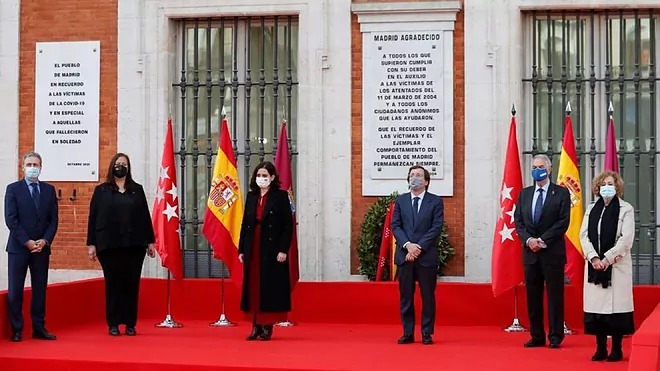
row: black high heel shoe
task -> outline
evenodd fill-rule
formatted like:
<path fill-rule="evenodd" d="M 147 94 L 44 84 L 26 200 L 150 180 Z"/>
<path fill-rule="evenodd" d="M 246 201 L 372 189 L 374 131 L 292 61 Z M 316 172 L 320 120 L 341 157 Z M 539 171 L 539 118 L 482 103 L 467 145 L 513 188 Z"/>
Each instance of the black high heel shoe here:
<path fill-rule="evenodd" d="M 267 326 L 263 326 L 263 331 L 260 337 L 260 339 L 264 341 L 268 341 L 271 340 L 273 333 L 273 325 L 265 325 Z"/>
<path fill-rule="evenodd" d="M 262 335 L 263 331 L 263 327 L 260 325 L 253 325 L 252 332 L 247 336 L 246 340 L 248 341 L 252 341 L 256 340 Z"/>

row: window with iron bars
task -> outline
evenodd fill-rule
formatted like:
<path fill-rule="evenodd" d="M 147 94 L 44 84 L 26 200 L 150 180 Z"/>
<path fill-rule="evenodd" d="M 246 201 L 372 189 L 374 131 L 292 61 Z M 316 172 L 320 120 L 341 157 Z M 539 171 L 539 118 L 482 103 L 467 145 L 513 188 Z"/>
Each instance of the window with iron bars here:
<path fill-rule="evenodd" d="M 227 276 L 228 272 L 222 263 L 214 259 L 208 241 L 200 234 L 217 151 L 223 110 L 227 119 L 243 192 L 247 193 L 250 177 L 257 164 L 265 160 L 272 161 L 278 145 L 287 145 L 292 155 L 292 171 L 295 180 L 297 147 L 296 137 L 298 96 L 298 29 L 297 18 L 293 16 L 235 17 L 186 19 L 179 22 L 178 76 L 172 85 L 177 97 L 178 151 L 181 228 L 185 276 L 202 278 Z M 284 119 L 287 124 L 288 143 L 278 143 L 279 130 Z"/>
<path fill-rule="evenodd" d="M 585 208 L 594 198 L 591 194 L 591 180 L 603 170 L 606 131 L 610 115 L 607 109 L 612 102 L 618 150 L 619 168 L 625 182 L 624 199 L 635 207 L 635 241 L 632 252 L 634 265 L 633 279 L 636 284 L 660 284 L 660 249 L 657 242 L 658 175 L 656 142 L 658 98 L 656 93 L 657 37 L 658 10 L 610 10 L 606 11 L 555 12 L 537 11 L 525 13 L 525 52 L 523 85 L 525 101 L 524 131 L 525 135 L 523 164 L 528 164 L 534 154 L 545 153 L 554 160 L 554 177 L 555 181 L 562 140 L 567 102 L 570 106 L 580 170 Z"/>

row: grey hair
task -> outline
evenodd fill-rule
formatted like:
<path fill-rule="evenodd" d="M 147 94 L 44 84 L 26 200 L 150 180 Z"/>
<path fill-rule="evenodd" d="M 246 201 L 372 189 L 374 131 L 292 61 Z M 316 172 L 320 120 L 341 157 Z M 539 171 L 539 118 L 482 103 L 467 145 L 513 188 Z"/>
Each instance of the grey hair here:
<path fill-rule="evenodd" d="M 42 165 L 42 158 L 38 153 L 34 151 L 30 151 L 23 155 L 23 162 L 24 164 L 26 160 L 31 157 L 35 157 L 39 159 L 40 165 Z"/>
<path fill-rule="evenodd" d="M 547 155 L 543 154 L 538 154 L 534 156 L 533 155 L 532 161 L 537 160 L 535 159 L 540 159 L 545 161 L 547 169 L 548 168 L 552 168 L 552 163 L 550 159 Z"/>

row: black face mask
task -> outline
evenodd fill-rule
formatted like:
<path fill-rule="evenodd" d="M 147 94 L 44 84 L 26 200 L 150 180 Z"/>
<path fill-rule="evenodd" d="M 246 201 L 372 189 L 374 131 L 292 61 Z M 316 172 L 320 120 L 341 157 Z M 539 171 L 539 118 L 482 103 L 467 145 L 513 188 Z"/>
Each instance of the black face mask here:
<path fill-rule="evenodd" d="M 113 174 L 115 177 L 120 179 L 125 177 L 126 176 L 128 171 L 127 167 L 123 165 L 120 165 L 113 168 Z"/>

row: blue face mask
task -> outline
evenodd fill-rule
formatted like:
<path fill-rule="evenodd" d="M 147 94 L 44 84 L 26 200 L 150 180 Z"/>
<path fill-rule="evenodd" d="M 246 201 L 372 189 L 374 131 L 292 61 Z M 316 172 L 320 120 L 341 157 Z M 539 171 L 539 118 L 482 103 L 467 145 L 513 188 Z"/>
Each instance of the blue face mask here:
<path fill-rule="evenodd" d="M 29 179 L 30 180 L 37 180 L 40 174 L 40 169 L 37 167 L 25 167 L 24 169 L 25 177 Z"/>
<path fill-rule="evenodd" d="M 600 192 L 601 197 L 606 198 L 613 198 L 616 194 L 616 190 L 614 185 L 601 185 L 599 194 Z"/>
<path fill-rule="evenodd" d="M 537 168 L 536 169 L 532 169 L 531 174 L 534 181 L 538 182 L 543 181 L 547 178 L 548 174 L 548 173 L 547 169 L 543 169 Z"/>

